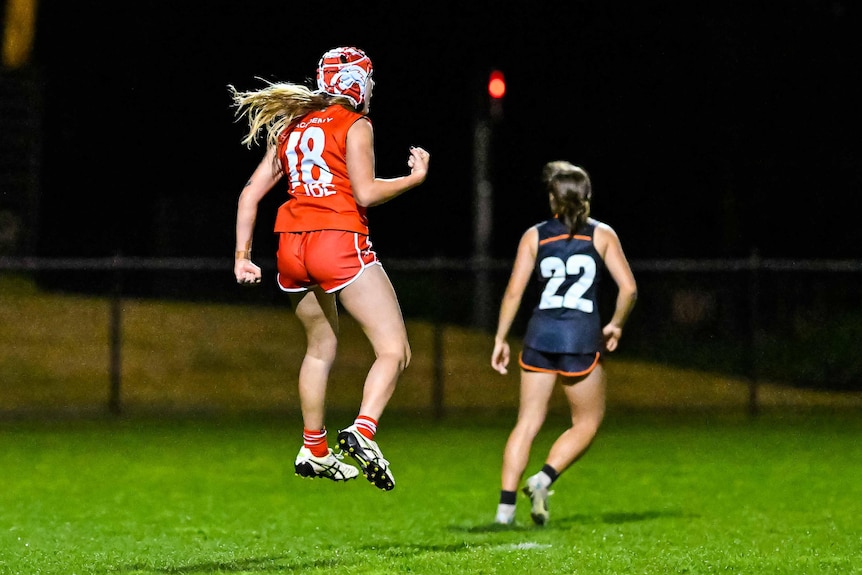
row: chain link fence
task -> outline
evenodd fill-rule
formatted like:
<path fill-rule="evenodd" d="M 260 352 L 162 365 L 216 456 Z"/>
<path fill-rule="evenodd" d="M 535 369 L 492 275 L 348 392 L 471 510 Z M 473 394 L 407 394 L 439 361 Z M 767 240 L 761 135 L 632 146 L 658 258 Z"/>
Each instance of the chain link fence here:
<path fill-rule="evenodd" d="M 745 404 L 753 413 L 759 409 L 762 384 L 777 383 L 786 388 L 855 395 L 862 393 L 862 355 L 857 351 L 862 332 L 862 261 L 831 261 L 762 259 L 755 257 L 732 260 L 656 260 L 631 262 L 639 285 L 639 301 L 625 331 L 623 345 L 612 357 L 709 373 L 748 382 Z M 128 317 L 129 301 L 195 302 L 288 313 L 285 297 L 276 288 L 272 263 L 262 262 L 265 280 L 258 288 L 237 287 L 232 276 L 232 260 L 209 258 L 0 258 L 0 277 L 27 276 L 42 292 L 102 298 L 104 316 L 90 331 L 107 329 L 105 338 L 87 346 L 105 345 L 103 351 L 88 350 L 102 361 L 109 382 L 108 403 L 111 412 L 120 413 L 124 399 L 124 378 L 134 377 L 123 364 L 125 342 L 136 337 Z M 415 363 L 425 365 L 423 378 L 432 382 L 417 402 L 438 415 L 458 400 L 451 398 L 452 378 L 483 379 L 462 365 L 453 372 L 448 339 L 459 329 L 492 336 L 495 327 L 497 307 L 508 280 L 511 261 L 442 259 L 383 261 L 397 291 L 406 319 L 431 326 L 414 346 Z M 0 374 L 15 378 L 13 322 L 41 322 L 48 333 L 61 318 L 33 318 L 0 288 L 1 341 L 6 349 L 0 356 Z M 601 312 L 609 318 L 615 288 L 609 277 L 601 287 Z M 513 328 L 512 338 L 522 335 L 530 309 L 523 308 Z M 525 305 L 536 295 L 528 292 Z"/>

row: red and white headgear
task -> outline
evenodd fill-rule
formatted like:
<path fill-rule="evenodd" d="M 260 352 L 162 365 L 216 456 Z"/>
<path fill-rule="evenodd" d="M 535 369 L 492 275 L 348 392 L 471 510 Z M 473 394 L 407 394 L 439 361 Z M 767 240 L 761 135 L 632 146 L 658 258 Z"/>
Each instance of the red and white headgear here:
<path fill-rule="evenodd" d="M 328 51 L 322 56 L 319 62 L 317 72 L 317 86 L 319 91 L 336 96 L 343 96 L 349 99 L 357 109 L 365 102 L 367 81 L 372 72 L 372 63 L 369 57 L 360 49 L 353 47 L 339 47 Z"/>

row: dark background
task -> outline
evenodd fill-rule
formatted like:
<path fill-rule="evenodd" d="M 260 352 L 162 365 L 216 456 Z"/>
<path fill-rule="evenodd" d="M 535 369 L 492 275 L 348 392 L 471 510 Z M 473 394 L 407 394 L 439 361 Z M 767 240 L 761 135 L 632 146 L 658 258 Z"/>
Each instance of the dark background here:
<path fill-rule="evenodd" d="M 375 125 L 378 176 L 405 174 L 409 145 L 420 145 L 432 152 L 431 171 L 425 185 L 370 211 L 372 238 L 380 257 L 468 257 L 472 251 L 473 125 L 487 110 L 485 83 L 491 68 L 504 71 L 508 87 L 502 120 L 495 127 L 492 154 L 494 197 L 492 256 L 512 258 L 522 230 L 548 215 L 538 181 L 541 165 L 552 159 L 567 159 L 584 166 L 593 176 L 593 215 L 615 227 L 630 258 L 741 257 L 756 249 L 764 257 L 815 258 L 862 258 L 862 239 L 856 205 L 862 182 L 860 123 L 860 33 L 858 5 L 845 1 L 727 2 L 642 2 L 629 0 L 552 3 L 431 2 L 297 3 L 282 1 L 214 2 L 40 2 L 33 62 L 44 83 L 45 126 L 39 245 L 41 255 L 226 256 L 233 252 L 236 197 L 263 152 L 240 145 L 244 125 L 235 123 L 226 85 L 247 89 L 263 86 L 257 78 L 301 82 L 313 77 L 320 53 L 337 45 L 356 45 L 367 51 L 375 65 L 376 88 L 370 117 Z M 282 187 L 268 195 L 259 218 L 255 242 L 256 253 L 275 248 L 269 231 L 276 207 L 285 197 Z"/>

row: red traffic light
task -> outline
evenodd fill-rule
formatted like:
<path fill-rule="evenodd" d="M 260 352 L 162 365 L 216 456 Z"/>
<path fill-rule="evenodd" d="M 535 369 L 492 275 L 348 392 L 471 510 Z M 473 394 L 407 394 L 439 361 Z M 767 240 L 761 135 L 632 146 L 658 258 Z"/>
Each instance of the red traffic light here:
<path fill-rule="evenodd" d="M 497 70 L 493 70 L 490 75 L 488 85 L 488 92 L 491 98 L 499 100 L 505 95 L 506 89 L 505 77 L 501 71 Z"/>

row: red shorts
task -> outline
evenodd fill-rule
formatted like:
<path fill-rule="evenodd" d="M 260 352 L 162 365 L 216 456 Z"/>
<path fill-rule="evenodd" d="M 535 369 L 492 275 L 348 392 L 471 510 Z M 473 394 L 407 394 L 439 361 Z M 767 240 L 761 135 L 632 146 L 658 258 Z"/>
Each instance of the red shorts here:
<path fill-rule="evenodd" d="M 327 292 L 335 292 L 351 283 L 360 276 L 366 267 L 380 264 L 367 236 L 359 233 L 336 230 L 321 230 L 306 232 L 286 232 L 280 234 L 277 256 L 278 285 L 285 292 L 302 292 L 317 284 Z"/>

